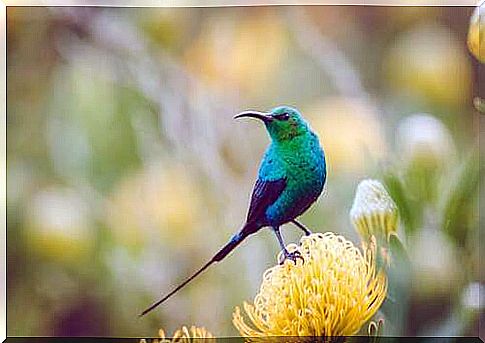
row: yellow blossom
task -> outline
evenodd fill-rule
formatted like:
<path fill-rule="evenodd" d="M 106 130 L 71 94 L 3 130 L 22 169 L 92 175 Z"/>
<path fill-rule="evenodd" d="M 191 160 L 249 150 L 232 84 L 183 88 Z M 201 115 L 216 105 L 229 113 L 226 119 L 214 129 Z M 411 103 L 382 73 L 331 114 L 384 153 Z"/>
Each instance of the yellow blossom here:
<path fill-rule="evenodd" d="M 485 10 L 485 5 L 482 3 L 481 5 L 476 7 L 470 21 L 470 23 L 467 40 L 468 46 L 470 51 L 481 63 L 485 63 L 485 36 L 483 30 L 485 26 L 485 18 L 484 14 L 479 12 Z"/>
<path fill-rule="evenodd" d="M 375 104 L 364 99 L 343 97 L 329 97 L 310 104 L 304 109 L 304 113 L 308 113 L 313 127 L 324 140 L 324 146 L 328 162 L 329 174 L 347 172 L 360 174 L 364 172 L 368 166 L 368 161 L 379 161 L 387 155 L 387 147 L 382 123 L 379 119 L 379 114 Z M 347 133 L 342 136 L 342 132 Z"/>
<path fill-rule="evenodd" d="M 233 323 L 242 335 L 246 337 L 290 336 L 319 336 L 327 337 L 353 335 L 375 314 L 386 297 L 387 287 L 387 279 L 383 271 L 377 271 L 374 258 L 376 246 L 372 244 L 363 252 L 342 236 L 329 232 L 312 234 L 301 239 L 299 247 L 291 243 L 287 248 L 290 252 L 298 249 L 304 258 L 304 263 L 295 264 L 288 260 L 283 264 L 271 268 L 264 273 L 261 287 L 252 304 L 244 302 L 244 309 L 252 325 L 247 325 L 238 306 L 233 314 Z"/>
<path fill-rule="evenodd" d="M 464 42 L 448 27 L 432 21 L 417 25 L 411 26 L 409 30 L 404 31 L 396 36 L 393 44 L 389 45 L 389 51 L 384 58 L 383 69 L 387 72 L 386 79 L 389 83 L 390 90 L 400 96 L 411 97 L 419 101 L 440 106 L 460 106 L 468 101 L 471 90 L 473 70 L 465 49 L 463 49 Z"/>
<path fill-rule="evenodd" d="M 162 329 L 159 330 L 159 338 L 151 341 L 151 343 L 189 343 L 206 342 L 208 339 L 215 338 L 212 334 L 203 327 L 191 326 L 189 330 L 186 326 L 181 326 L 183 327 L 174 332 L 172 340 L 166 338 L 164 330 Z M 142 339 L 139 343 L 147 343 L 146 339 Z"/>
<path fill-rule="evenodd" d="M 76 265 L 84 263 L 89 260 L 92 252 L 94 239 L 94 226 L 91 219 L 92 210 L 88 202 L 73 189 L 61 187 L 50 187 L 38 191 L 32 198 L 28 206 L 26 221 L 26 241 L 29 249 L 39 257 L 69 265 Z"/>
<path fill-rule="evenodd" d="M 367 179 L 359 183 L 350 213 L 351 220 L 354 226 L 364 241 L 368 241 L 371 236 L 382 237 L 387 238 L 390 233 L 397 231 L 398 211 L 397 206 L 384 187 L 379 181 Z"/>
<path fill-rule="evenodd" d="M 183 237 L 192 232 L 201 212 L 201 196 L 191 176 L 180 163 L 165 163 L 155 162 L 145 168 L 125 177 L 115 189 L 110 199 L 106 213 L 106 221 L 111 228 L 115 238 L 121 245 L 129 247 L 143 247 L 151 240 L 158 237 L 167 244 L 177 245 L 184 241 Z"/>
<path fill-rule="evenodd" d="M 275 82 L 275 75 L 284 63 L 289 43 L 284 19 L 271 11 L 258 11 L 248 15 L 239 15 L 236 19 L 229 14 L 216 20 L 208 19 L 201 29 L 198 36 L 188 48 L 185 54 L 186 65 L 188 69 L 198 75 L 205 81 L 216 87 L 233 87 L 240 88 L 250 95 L 258 95 L 256 84 L 260 87 L 268 87 Z M 253 53 L 257 51 L 257 59 Z"/>

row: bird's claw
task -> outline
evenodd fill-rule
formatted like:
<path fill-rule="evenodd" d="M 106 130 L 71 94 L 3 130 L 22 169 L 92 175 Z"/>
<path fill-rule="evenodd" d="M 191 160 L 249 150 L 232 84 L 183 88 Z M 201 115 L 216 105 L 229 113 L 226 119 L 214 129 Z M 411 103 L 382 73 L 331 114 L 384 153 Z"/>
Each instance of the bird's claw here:
<path fill-rule="evenodd" d="M 300 252 L 297 250 L 296 250 L 292 252 L 291 253 L 286 250 L 284 252 L 284 257 L 282 261 L 280 261 L 280 265 L 283 265 L 285 261 L 286 260 L 288 259 L 294 262 L 295 266 L 297 264 L 297 260 L 300 258 L 303 264 L 305 260 L 304 259 Z"/>

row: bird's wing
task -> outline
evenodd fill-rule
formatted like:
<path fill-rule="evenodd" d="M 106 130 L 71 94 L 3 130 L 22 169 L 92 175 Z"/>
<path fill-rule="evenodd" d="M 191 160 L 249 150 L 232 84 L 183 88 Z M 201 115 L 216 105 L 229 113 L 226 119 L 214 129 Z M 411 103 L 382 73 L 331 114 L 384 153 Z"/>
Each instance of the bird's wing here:
<path fill-rule="evenodd" d="M 254 223 L 262 219 L 265 213 L 266 209 L 276 201 L 285 188 L 287 183 L 285 178 L 270 181 L 259 179 L 257 180 L 252 193 L 251 200 L 248 212 L 247 223 Z"/>

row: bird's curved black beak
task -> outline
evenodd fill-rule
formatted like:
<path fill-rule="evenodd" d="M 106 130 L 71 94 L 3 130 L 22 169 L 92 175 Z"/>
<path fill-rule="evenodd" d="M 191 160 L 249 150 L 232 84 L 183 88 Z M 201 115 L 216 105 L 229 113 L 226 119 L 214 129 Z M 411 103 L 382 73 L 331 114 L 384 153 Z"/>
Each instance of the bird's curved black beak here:
<path fill-rule="evenodd" d="M 240 113 L 235 116 L 234 115 L 234 119 L 242 118 L 243 117 L 249 117 L 259 119 L 266 123 L 267 123 L 273 120 L 273 117 L 268 113 L 256 111 L 249 110 L 251 111 L 245 111 Z"/>

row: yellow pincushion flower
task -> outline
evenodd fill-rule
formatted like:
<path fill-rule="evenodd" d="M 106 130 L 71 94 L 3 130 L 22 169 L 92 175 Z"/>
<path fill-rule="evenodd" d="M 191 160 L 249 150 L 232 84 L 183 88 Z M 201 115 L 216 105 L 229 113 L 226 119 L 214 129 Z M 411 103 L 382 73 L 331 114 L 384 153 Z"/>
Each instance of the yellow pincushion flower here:
<path fill-rule="evenodd" d="M 386 239 L 390 233 L 397 231 L 398 213 L 397 206 L 380 181 L 367 179 L 359 183 L 350 213 L 351 220 L 356 230 L 358 231 L 364 242 L 366 242 L 373 236 Z"/>
<path fill-rule="evenodd" d="M 214 336 L 203 327 L 199 327 L 191 326 L 190 330 L 185 326 L 175 332 L 173 336 L 172 342 L 183 343 L 198 342 L 202 343 L 208 341 L 205 339 L 214 338 Z"/>
<path fill-rule="evenodd" d="M 244 302 L 244 309 L 252 325 L 246 324 L 239 308 L 233 313 L 233 323 L 242 335 L 246 337 L 291 336 L 316 336 L 325 337 L 354 335 L 375 314 L 386 297 L 387 287 L 387 279 L 383 271 L 377 271 L 375 264 L 375 244 L 370 244 L 364 253 L 342 236 L 328 232 L 312 234 L 301 239 L 300 246 L 291 244 L 286 248 L 290 251 L 299 250 L 304 258 L 304 263 L 295 264 L 288 260 L 283 264 L 271 268 L 264 273 L 262 285 L 252 304 Z"/>
<path fill-rule="evenodd" d="M 207 339 L 215 338 L 212 334 L 203 327 L 191 326 L 189 330 L 186 326 L 182 326 L 182 328 L 174 332 L 172 340 L 166 338 L 164 330 L 162 329 L 159 330 L 159 339 L 155 339 L 150 342 L 152 343 L 194 343 L 198 342 L 202 343 L 207 341 Z M 147 343 L 145 339 L 141 339 L 139 343 Z"/>

